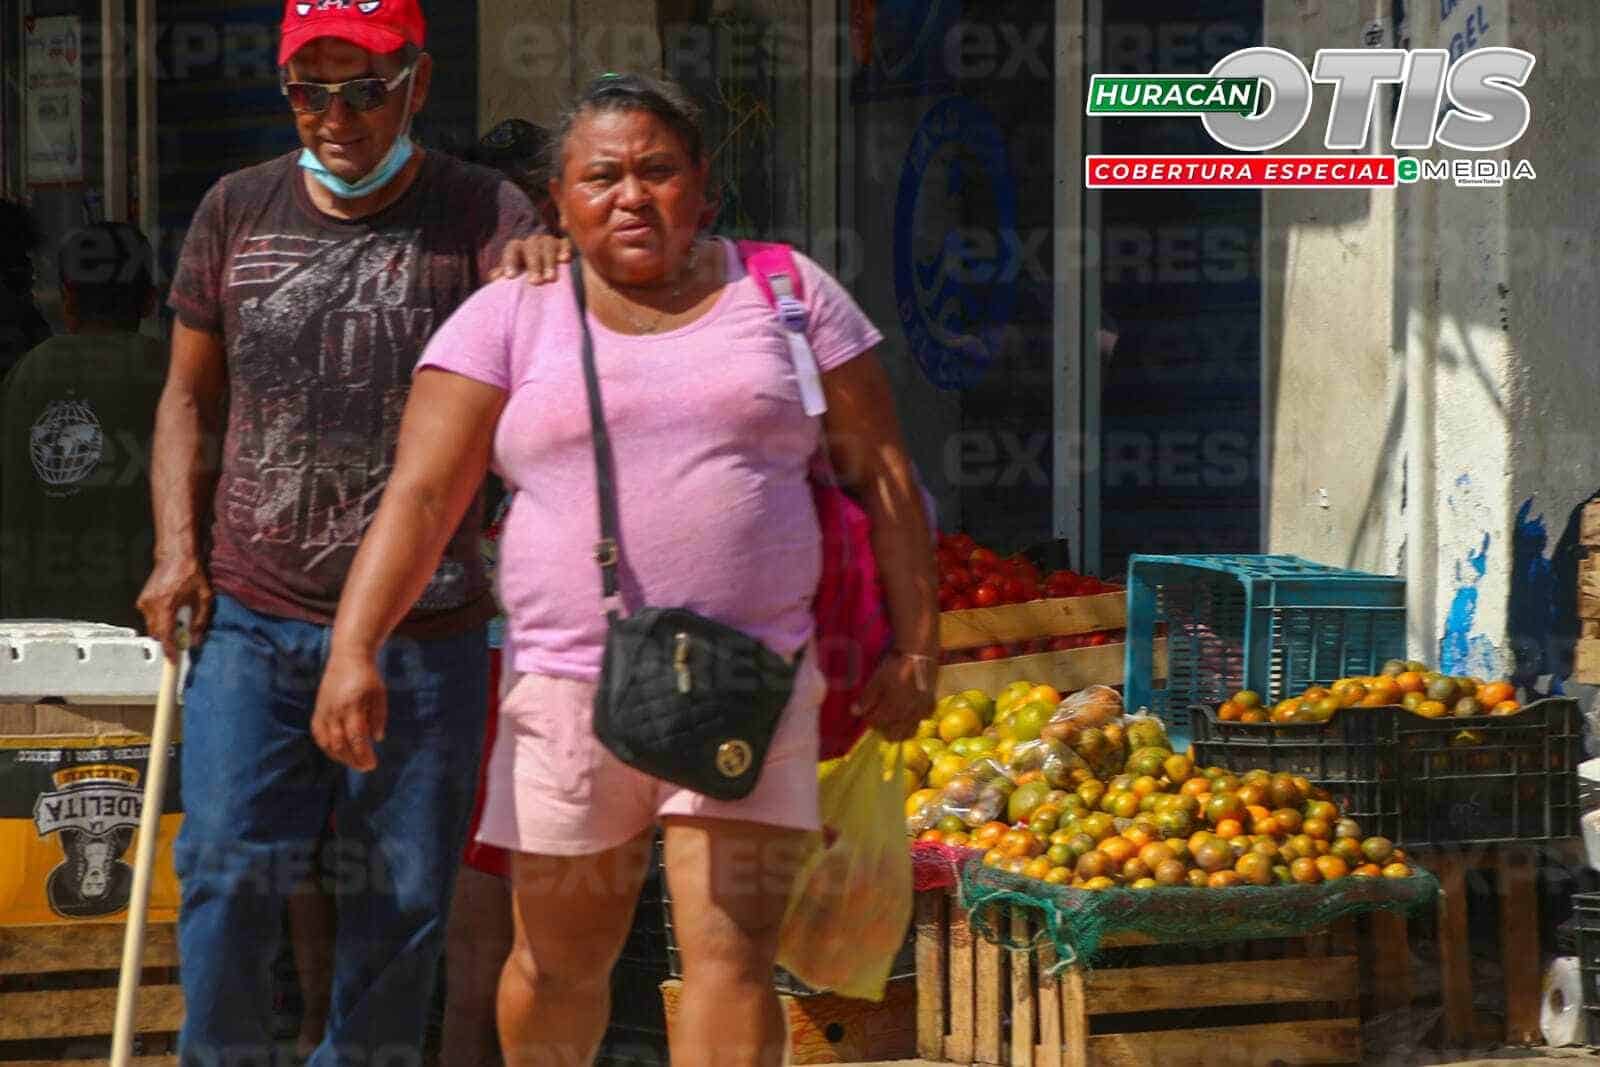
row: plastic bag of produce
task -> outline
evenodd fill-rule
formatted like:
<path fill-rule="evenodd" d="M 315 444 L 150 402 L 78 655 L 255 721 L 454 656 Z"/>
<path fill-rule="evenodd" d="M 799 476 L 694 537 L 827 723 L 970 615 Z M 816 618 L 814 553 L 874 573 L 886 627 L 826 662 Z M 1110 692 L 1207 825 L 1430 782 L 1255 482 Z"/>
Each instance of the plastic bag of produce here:
<path fill-rule="evenodd" d="M 975 828 L 1002 815 L 1011 792 L 1015 787 L 1002 764 L 994 758 L 986 757 L 970 763 L 946 785 L 938 797 L 921 807 L 906 820 L 906 833 L 914 837 L 926 830 L 936 827 L 942 819 L 954 815 L 969 827 Z"/>
<path fill-rule="evenodd" d="M 1083 781 L 1093 777 L 1092 770 L 1082 757 L 1061 742 L 1042 738 L 1018 745 L 1012 751 L 1009 764 L 1010 774 L 1016 776 L 1038 771 L 1052 789 L 1074 789 Z"/>
<path fill-rule="evenodd" d="M 861 999 L 882 1000 L 892 964 L 904 941 L 912 911 L 912 862 L 896 817 L 904 802 L 897 758 L 893 759 L 894 774 L 884 775 L 880 734 L 869 730 L 847 756 L 820 766 L 820 810 L 825 833 L 820 835 L 796 879 L 781 930 L 778 964 L 813 988 Z"/>
<path fill-rule="evenodd" d="M 1079 756 L 1098 777 L 1105 778 L 1120 772 L 1127 756 L 1126 730 L 1122 724 L 1123 706 L 1120 696 L 1111 687 L 1096 685 L 1072 694 L 1063 700 L 1051 720 L 1041 731 L 1041 739 L 1062 744 Z"/>

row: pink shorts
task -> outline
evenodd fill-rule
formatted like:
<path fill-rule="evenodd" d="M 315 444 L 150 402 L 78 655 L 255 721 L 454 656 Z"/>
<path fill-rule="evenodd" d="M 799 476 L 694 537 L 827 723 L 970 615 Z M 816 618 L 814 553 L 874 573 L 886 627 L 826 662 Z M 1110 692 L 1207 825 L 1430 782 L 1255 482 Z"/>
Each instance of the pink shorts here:
<path fill-rule="evenodd" d="M 589 855 L 615 848 L 642 834 L 664 816 L 687 816 L 742 821 L 806 831 L 820 829 L 818 777 L 818 715 L 826 684 L 810 651 L 797 674 L 795 690 L 781 720 L 755 790 L 741 801 L 718 801 L 646 775 L 623 764 L 600 744 L 591 727 L 595 683 L 536 674 L 520 675 L 500 705 L 498 729 L 485 778 L 486 797 L 477 835 L 478 842 L 526 853 L 561 856 Z"/>

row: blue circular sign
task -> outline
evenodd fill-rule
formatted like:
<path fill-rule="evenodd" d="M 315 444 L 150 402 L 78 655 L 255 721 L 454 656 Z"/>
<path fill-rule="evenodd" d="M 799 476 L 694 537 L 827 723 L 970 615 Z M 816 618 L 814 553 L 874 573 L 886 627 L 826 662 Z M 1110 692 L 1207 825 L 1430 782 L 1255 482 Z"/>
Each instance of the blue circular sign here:
<path fill-rule="evenodd" d="M 992 114 L 970 99 L 953 96 L 933 106 L 915 131 L 902 168 L 895 209 L 894 242 L 896 305 L 913 356 L 927 379 L 939 389 L 965 389 L 980 381 L 1000 355 L 1004 332 L 1016 307 L 1018 278 L 1017 192 L 1004 137 Z"/>

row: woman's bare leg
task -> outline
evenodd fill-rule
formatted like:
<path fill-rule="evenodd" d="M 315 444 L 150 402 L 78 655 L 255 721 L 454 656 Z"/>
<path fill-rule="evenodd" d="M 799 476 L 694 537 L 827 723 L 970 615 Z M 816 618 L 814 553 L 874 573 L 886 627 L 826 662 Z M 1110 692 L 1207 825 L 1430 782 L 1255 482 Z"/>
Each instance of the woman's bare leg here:
<path fill-rule="evenodd" d="M 671 1062 L 706 1067 L 782 1067 L 787 1049 L 786 1026 L 771 977 L 790 888 L 805 852 L 805 834 L 751 823 L 673 817 L 666 821 L 664 844 L 675 931 L 683 969 L 683 994 L 671 1041 Z"/>
<path fill-rule="evenodd" d="M 459 872 L 448 924 L 446 947 L 446 993 L 439 1067 L 483 1067 L 497 1063 L 501 1060 L 496 1024 L 496 1001 L 501 975 L 513 943 L 512 892 L 508 880 L 464 865 Z"/>
<path fill-rule="evenodd" d="M 288 894 L 287 903 L 291 945 L 303 1006 L 300 1030 L 296 1040 L 296 1053 L 302 1059 L 310 1056 L 324 1036 L 330 1008 L 336 921 L 334 898 L 322 890 L 319 874 L 314 873 Z"/>
<path fill-rule="evenodd" d="M 651 835 L 647 833 L 616 849 L 589 857 L 555 857 L 513 853 L 514 943 L 501 977 L 498 1001 L 498 1023 L 502 1051 L 507 1067 L 574 1067 L 591 1063 L 606 1030 L 610 1012 L 611 971 L 625 943 L 651 854 Z"/>

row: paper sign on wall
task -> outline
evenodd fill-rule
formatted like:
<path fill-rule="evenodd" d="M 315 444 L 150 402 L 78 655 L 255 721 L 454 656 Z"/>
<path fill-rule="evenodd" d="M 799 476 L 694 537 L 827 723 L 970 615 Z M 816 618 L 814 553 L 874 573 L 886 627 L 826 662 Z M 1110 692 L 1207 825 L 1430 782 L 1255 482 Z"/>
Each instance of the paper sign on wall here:
<path fill-rule="evenodd" d="M 24 34 L 26 179 L 29 184 L 67 183 L 83 181 L 82 86 L 81 20 L 75 16 L 24 18 Z"/>

